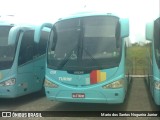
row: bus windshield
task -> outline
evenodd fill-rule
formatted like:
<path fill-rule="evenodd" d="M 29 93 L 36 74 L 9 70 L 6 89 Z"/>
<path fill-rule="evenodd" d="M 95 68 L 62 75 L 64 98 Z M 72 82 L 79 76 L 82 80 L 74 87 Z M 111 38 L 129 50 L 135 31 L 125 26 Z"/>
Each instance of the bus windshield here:
<path fill-rule="evenodd" d="M 0 26 L 0 70 L 5 69 L 7 69 L 11 67 L 13 61 L 15 48 L 16 47 L 8 45 L 8 38 L 9 32 L 12 26 Z"/>
<path fill-rule="evenodd" d="M 121 54 L 121 46 L 120 48 L 121 41 L 119 36 L 120 30 L 119 22 L 119 18 L 114 16 L 91 16 L 89 17 L 85 17 L 75 18 L 64 20 L 58 22 L 54 25 L 54 29 L 51 33 L 50 38 L 48 50 L 48 67 L 55 68 L 53 69 L 68 70 L 85 70 L 104 69 L 118 66 L 120 62 Z"/>

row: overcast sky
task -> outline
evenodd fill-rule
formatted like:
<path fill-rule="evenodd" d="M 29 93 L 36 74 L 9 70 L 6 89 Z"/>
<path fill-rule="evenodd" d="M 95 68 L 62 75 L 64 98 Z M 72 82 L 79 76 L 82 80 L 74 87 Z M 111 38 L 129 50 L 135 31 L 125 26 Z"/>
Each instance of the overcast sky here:
<path fill-rule="evenodd" d="M 159 0 L 0 0 L 0 15 L 15 15 L 15 19 L 11 19 L 17 21 L 15 22 L 26 22 L 33 23 L 37 24 L 43 22 L 55 22 L 59 17 L 66 16 L 71 13 L 79 12 L 84 11 L 105 11 L 111 13 L 117 13 L 123 16 L 124 15 L 128 17 L 129 17 L 130 23 L 130 38 L 132 42 L 139 41 L 144 39 L 145 26 L 146 22 L 156 18 L 159 16 Z M 10 19 L 13 17 L 8 18 Z"/>

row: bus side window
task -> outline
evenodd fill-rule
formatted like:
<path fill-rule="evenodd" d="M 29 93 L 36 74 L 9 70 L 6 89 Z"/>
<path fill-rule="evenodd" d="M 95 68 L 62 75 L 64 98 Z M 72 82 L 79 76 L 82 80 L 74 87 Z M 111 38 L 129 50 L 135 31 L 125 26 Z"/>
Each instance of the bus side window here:
<path fill-rule="evenodd" d="M 159 47 L 160 43 L 160 28 L 157 21 L 154 23 L 154 33 L 155 47 L 156 49 L 160 49 L 160 45 Z"/>
<path fill-rule="evenodd" d="M 158 65 L 160 68 L 160 62 L 159 64 L 160 60 L 160 26 L 159 28 L 160 23 L 160 19 L 157 19 L 154 23 L 154 43 L 155 47 L 156 59 Z"/>
<path fill-rule="evenodd" d="M 53 42 L 50 43 L 52 47 L 51 46 L 51 51 L 55 51 L 55 49 L 57 41 L 57 32 L 55 27 L 53 27 L 50 33 L 50 38 L 48 39 L 53 39 L 53 41 L 51 40 L 49 40 Z"/>
<path fill-rule="evenodd" d="M 120 24 L 121 23 L 117 22 L 115 34 L 116 42 L 116 48 L 118 48 L 122 45 L 120 45 L 121 41 L 120 34 Z"/>
<path fill-rule="evenodd" d="M 37 48 L 38 56 L 41 55 L 45 54 L 46 52 L 47 43 L 49 35 L 49 32 L 42 31 L 40 39 L 40 42 L 39 42 L 37 47 L 39 48 Z"/>
<path fill-rule="evenodd" d="M 26 31 L 23 36 L 22 39 L 20 49 L 18 61 L 18 65 L 21 65 L 27 62 L 32 60 L 33 59 L 34 51 L 34 31 Z"/>

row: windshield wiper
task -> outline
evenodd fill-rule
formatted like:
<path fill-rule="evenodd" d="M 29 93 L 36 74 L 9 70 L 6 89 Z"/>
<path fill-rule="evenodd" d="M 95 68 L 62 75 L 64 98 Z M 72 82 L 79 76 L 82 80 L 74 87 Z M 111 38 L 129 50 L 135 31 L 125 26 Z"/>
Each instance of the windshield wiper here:
<path fill-rule="evenodd" d="M 98 63 L 100 62 L 96 62 L 98 61 L 85 49 L 83 49 L 85 52 L 89 57 L 98 67 L 96 67 L 100 69 L 101 67 L 102 66 Z"/>
<path fill-rule="evenodd" d="M 67 55 L 62 62 L 61 62 L 57 65 L 57 69 L 63 69 L 63 68 L 67 63 L 69 60 L 69 59 L 71 56 L 73 52 L 73 50 L 77 48 L 78 47 L 74 47 Z"/>

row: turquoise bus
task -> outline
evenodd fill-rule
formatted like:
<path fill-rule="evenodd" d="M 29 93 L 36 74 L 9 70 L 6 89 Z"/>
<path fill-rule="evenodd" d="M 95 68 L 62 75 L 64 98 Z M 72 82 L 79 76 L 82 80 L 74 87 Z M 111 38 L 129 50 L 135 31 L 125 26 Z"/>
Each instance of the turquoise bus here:
<path fill-rule="evenodd" d="M 152 22 L 146 24 L 146 39 L 152 42 L 150 44 L 148 47 L 148 57 L 147 59 L 149 60 L 148 63 L 149 68 L 147 83 L 152 96 L 154 100 L 157 105 L 160 105 L 160 17 L 158 18 Z"/>
<path fill-rule="evenodd" d="M 38 41 L 34 39 L 34 27 L 26 27 L 1 24 L 0 25 L 0 98 L 13 98 L 28 94 L 34 92 L 41 90 L 43 86 L 45 74 L 45 59 L 46 47 L 49 35 L 50 30 L 48 27 L 48 31 L 44 30 L 42 32 L 40 39 L 38 43 L 35 41 Z"/>
<path fill-rule="evenodd" d="M 66 102 L 75 102 L 98 103 L 112 103 L 110 104 L 123 103 L 125 98 L 125 97 L 130 80 L 126 75 L 125 60 L 126 55 L 125 52 L 126 47 L 124 38 L 129 36 L 129 20 L 124 18 L 120 18 L 116 16 L 111 14 L 91 12 L 86 13 L 81 13 L 72 15 L 68 17 L 59 19 L 53 26 L 51 30 L 48 44 L 47 49 L 47 63 L 46 68 L 45 83 L 44 83 L 46 95 L 49 100 L 52 100 Z"/>

